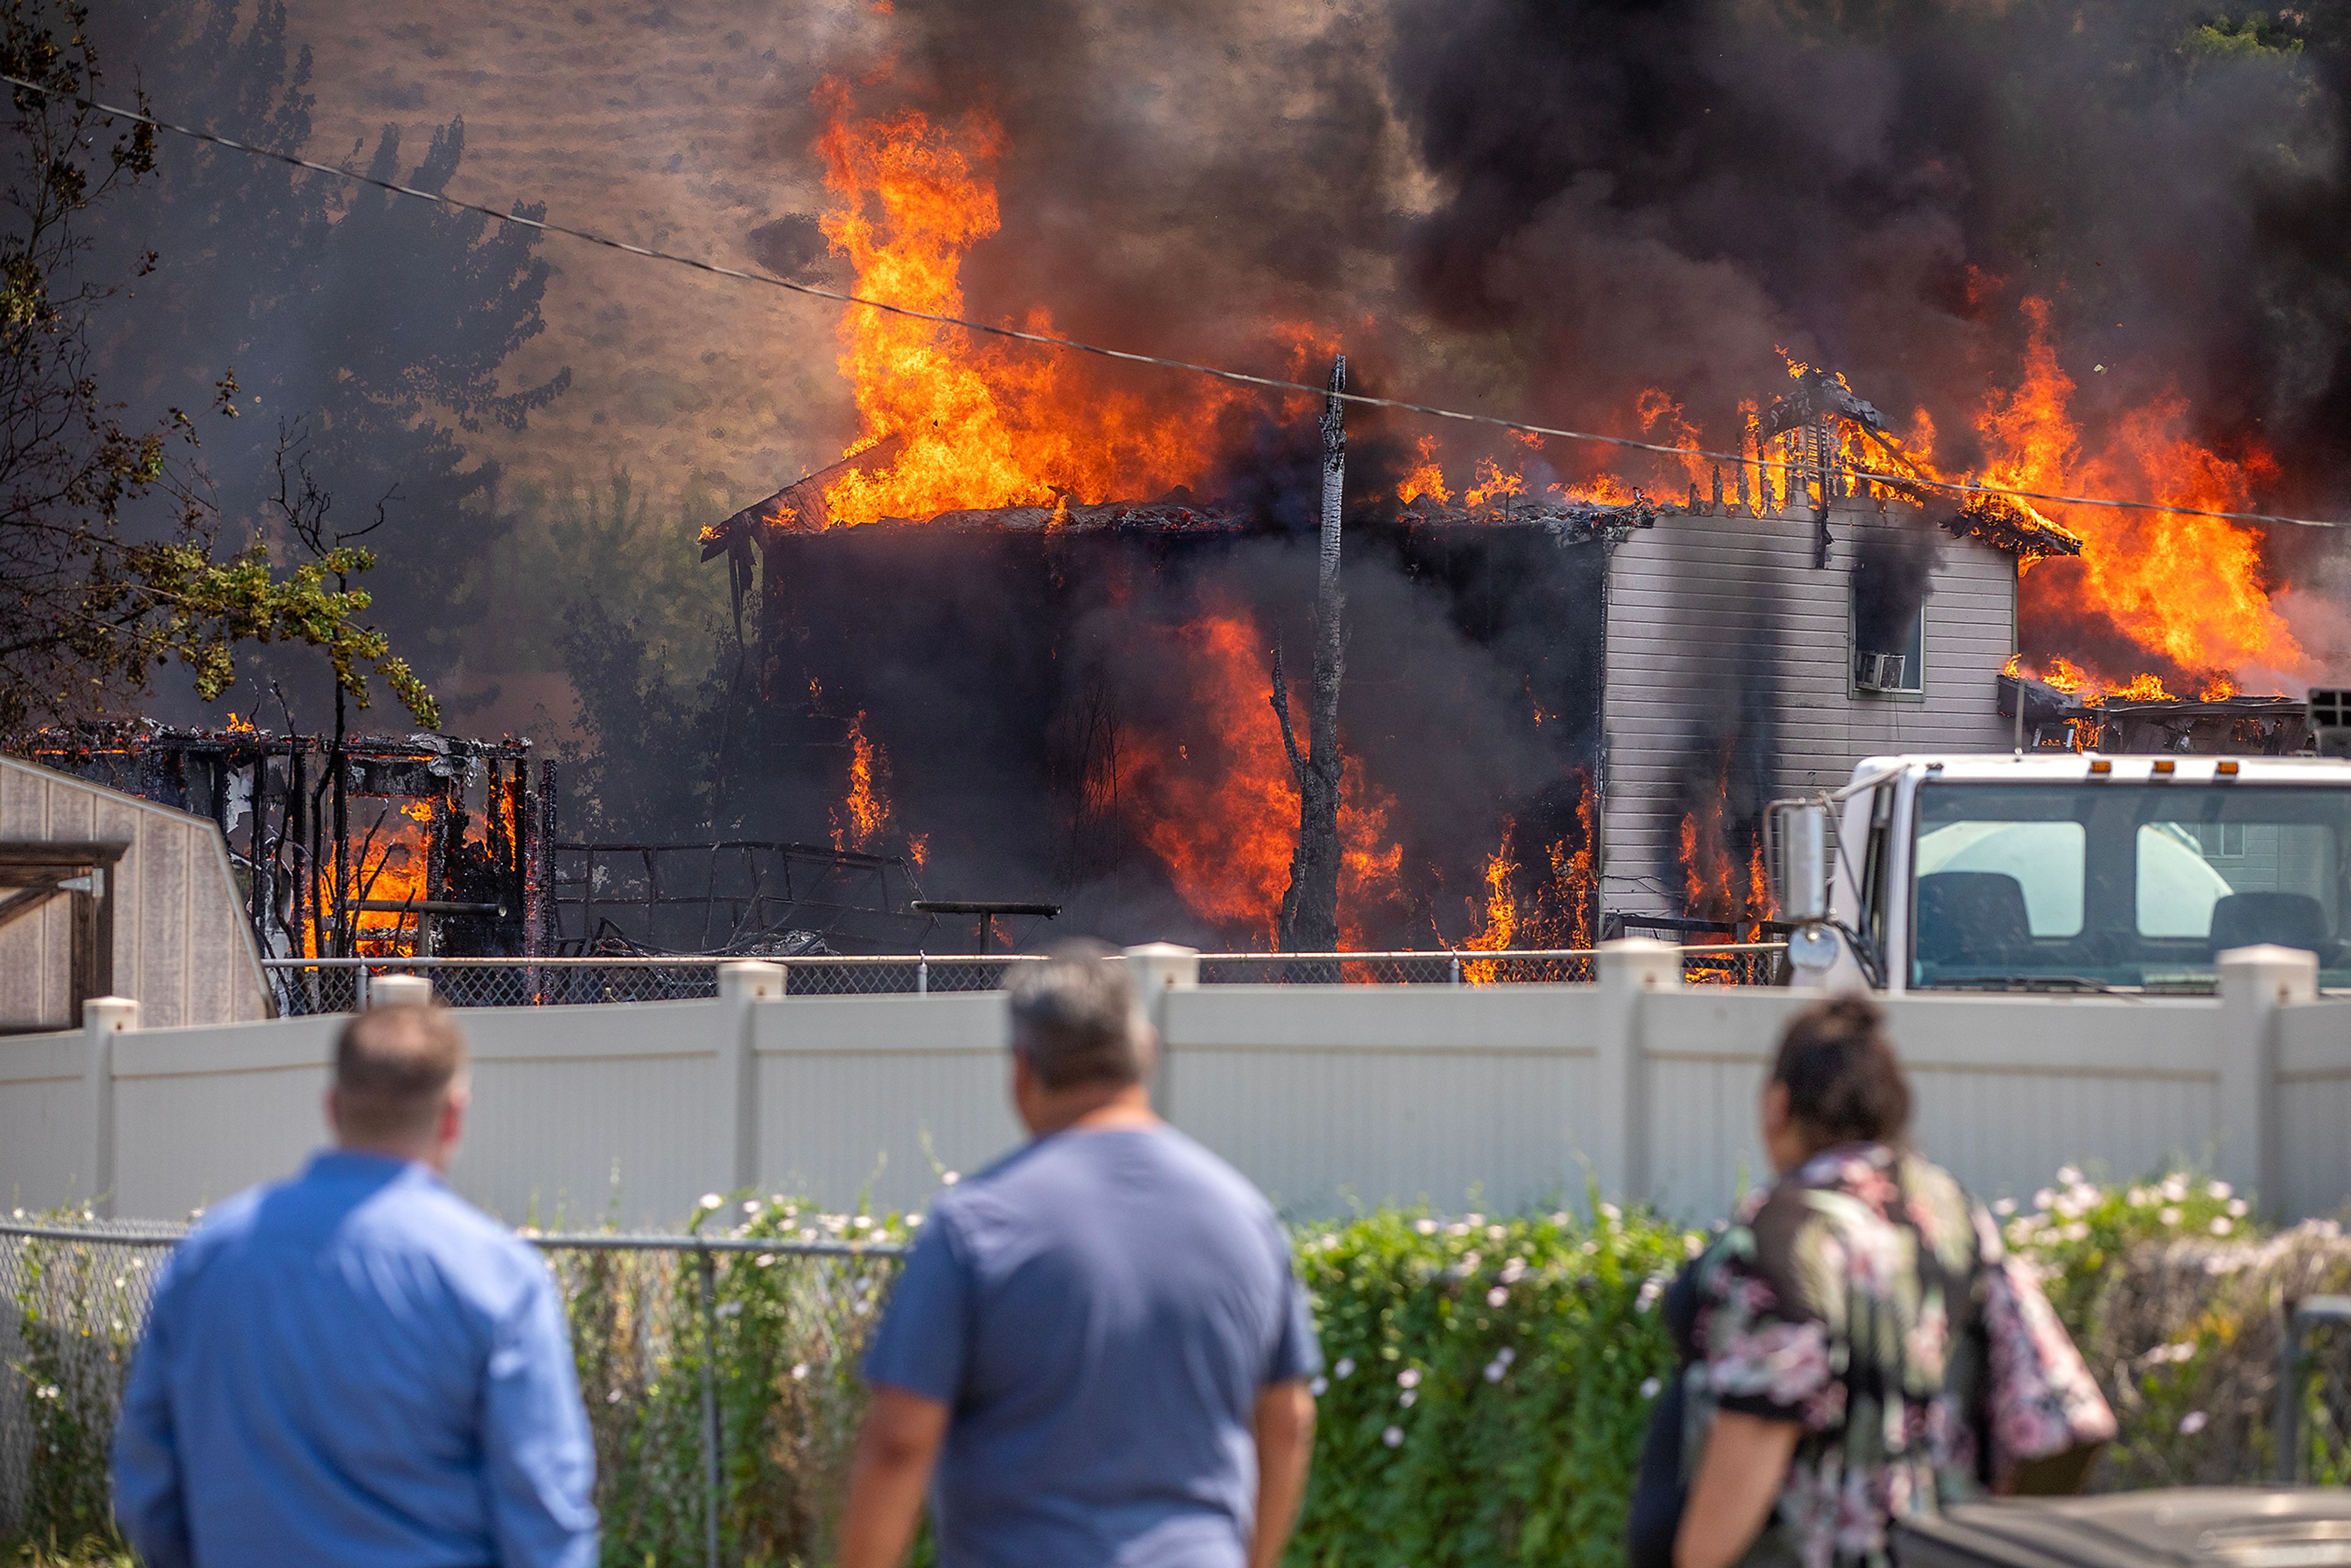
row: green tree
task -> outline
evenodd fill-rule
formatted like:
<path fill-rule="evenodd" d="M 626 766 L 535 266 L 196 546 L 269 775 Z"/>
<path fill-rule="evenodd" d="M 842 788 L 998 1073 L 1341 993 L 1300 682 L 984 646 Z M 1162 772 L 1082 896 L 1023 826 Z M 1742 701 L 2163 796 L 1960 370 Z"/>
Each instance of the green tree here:
<path fill-rule="evenodd" d="M 91 210 L 156 171 L 153 132 L 89 108 L 102 83 L 84 6 L 46 0 L 0 0 L 0 72 L 41 86 L 10 89 L 13 131 L 0 178 L 6 228 L 0 235 L 0 736 L 101 713 L 144 691 L 154 669 L 175 660 L 190 667 L 198 694 L 210 701 L 229 688 L 240 643 L 292 642 L 327 650 L 340 690 L 367 704 L 369 674 L 379 674 L 422 724 L 438 724 L 435 702 L 377 630 L 361 622 L 371 599 L 349 580 L 375 564 L 367 551 L 338 546 L 281 575 L 260 539 L 227 556 L 219 552 L 217 517 L 193 464 L 196 425 L 181 408 L 142 427 L 100 392 L 90 347 L 98 317 L 125 280 L 93 274 L 86 220 Z M 219 413 L 234 418 L 236 382 L 230 372 L 214 388 Z M 131 277 L 152 270 L 153 252 L 138 256 Z"/>

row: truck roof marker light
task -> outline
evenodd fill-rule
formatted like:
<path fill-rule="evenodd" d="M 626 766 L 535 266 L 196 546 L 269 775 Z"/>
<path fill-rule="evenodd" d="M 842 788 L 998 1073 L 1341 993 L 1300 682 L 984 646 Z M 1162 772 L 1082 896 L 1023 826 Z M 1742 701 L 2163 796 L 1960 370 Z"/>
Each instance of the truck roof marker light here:
<path fill-rule="evenodd" d="M 2094 777 L 2103 777 L 2112 774 L 2114 765 L 2110 759 L 2097 758 L 2090 761 L 2088 765 L 2089 774 Z"/>
<path fill-rule="evenodd" d="M 2169 758 L 2156 759 L 2152 765 L 2152 774 L 2156 777 L 2170 777 L 2176 772 L 2176 762 Z"/>
<path fill-rule="evenodd" d="M 2238 776 L 2241 770 L 2241 763 L 2232 759 L 2223 759 L 2216 764 L 2216 777 L 2224 778 L 2233 778 Z"/>

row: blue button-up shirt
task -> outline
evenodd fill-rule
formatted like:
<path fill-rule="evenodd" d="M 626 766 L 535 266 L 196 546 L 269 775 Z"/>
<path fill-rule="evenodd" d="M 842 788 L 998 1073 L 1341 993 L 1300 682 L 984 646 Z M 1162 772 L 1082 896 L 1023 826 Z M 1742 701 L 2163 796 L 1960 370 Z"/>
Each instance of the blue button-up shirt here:
<path fill-rule="evenodd" d="M 312 1563 L 417 1568 L 591 1568 L 597 1558 L 592 1451 L 560 1303 L 544 1263 L 531 1249 L 460 1198 L 423 1166 L 340 1150 L 318 1155 L 297 1180 L 250 1190 L 216 1207 L 176 1250 L 163 1272 L 129 1385 L 115 1442 L 115 1506 L 121 1526 L 152 1568 Z"/>

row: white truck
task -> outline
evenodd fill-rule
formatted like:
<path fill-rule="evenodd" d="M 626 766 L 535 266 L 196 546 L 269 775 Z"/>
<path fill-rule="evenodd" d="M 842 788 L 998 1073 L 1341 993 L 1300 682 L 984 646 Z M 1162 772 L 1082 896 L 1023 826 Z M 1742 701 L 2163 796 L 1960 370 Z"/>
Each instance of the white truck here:
<path fill-rule="evenodd" d="M 2344 756 L 2244 757 L 2020 753 L 2014 756 L 1921 754 L 1865 758 L 1842 790 L 1813 800 L 1775 802 L 1771 810 L 1771 862 L 1783 919 L 1795 923 L 1789 960 L 1797 983 L 1862 987 L 1890 993 L 1959 991 L 2169 993 L 2210 991 L 2220 952 L 2270 942 L 2316 953 L 2322 987 L 2351 987 L 2351 764 Z M 2351 706 L 2351 694 L 2313 693 L 2312 715 L 2322 748 L 2341 751 L 2348 732 L 2324 722 Z"/>

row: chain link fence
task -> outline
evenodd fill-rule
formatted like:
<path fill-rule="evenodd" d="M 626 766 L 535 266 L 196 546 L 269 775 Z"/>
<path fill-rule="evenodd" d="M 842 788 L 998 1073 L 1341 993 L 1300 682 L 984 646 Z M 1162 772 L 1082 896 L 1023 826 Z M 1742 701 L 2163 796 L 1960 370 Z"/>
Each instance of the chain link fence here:
<path fill-rule="evenodd" d="M 455 1007 L 510 1007 L 695 999 L 715 998 L 719 957 L 667 958 L 589 957 L 537 959 L 393 959 L 264 960 L 282 1013 L 290 1016 L 353 1011 L 362 1005 L 369 977 L 383 974 L 423 974 L 444 1002 Z M 1349 954 L 1201 954 L 1198 963 L 1201 984 L 1480 985 L 1589 982 L 1593 977 L 1593 954 L 1589 948 L 1491 952 L 1436 951 Z M 1008 970 L 1037 955 L 957 956 L 791 956 L 770 959 L 788 970 L 787 992 L 793 995 L 919 994 L 998 990 Z M 1776 984 L 1785 944 L 1692 945 L 1683 948 L 1686 978 L 1692 984 Z"/>
<path fill-rule="evenodd" d="M 395 959 L 264 960 L 264 966 L 283 1016 L 302 1016 L 358 1010 L 371 976 L 415 973 L 430 977 L 441 1000 L 454 1007 L 509 1007 L 706 999 L 716 997 L 719 957 L 654 958 L 596 957 L 527 959 Z M 999 989 L 1006 970 L 1022 957 L 934 957 L 918 956 L 793 957 L 766 960 L 783 964 L 789 971 L 788 988 L 794 995 L 913 994 Z"/>
<path fill-rule="evenodd" d="M 724 1237 L 585 1234 L 530 1237 L 545 1253 L 566 1305 L 596 1459 L 604 1562 L 720 1564 L 827 1561 L 863 1397 L 854 1368 L 903 1257 L 904 1228 L 752 1201 L 758 1210 Z M 0 1221 L 0 1540 L 67 1547 L 114 1541 L 107 1462 L 125 1379 L 176 1230 L 81 1219 L 66 1226 Z"/>

